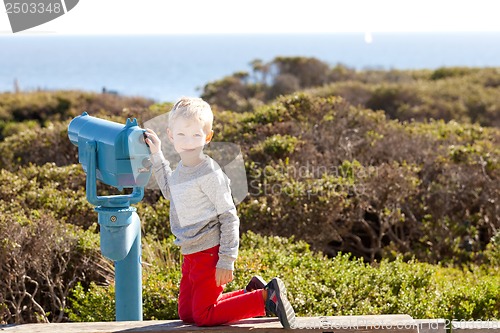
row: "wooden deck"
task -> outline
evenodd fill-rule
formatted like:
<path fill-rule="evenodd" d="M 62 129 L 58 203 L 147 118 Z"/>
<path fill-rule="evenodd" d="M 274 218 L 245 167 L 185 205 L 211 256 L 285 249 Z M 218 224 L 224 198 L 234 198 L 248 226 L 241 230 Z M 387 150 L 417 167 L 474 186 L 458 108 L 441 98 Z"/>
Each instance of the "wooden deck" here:
<path fill-rule="evenodd" d="M 176 332 L 208 332 L 212 333 L 221 332 L 284 332 L 277 318 L 255 318 L 245 320 L 229 325 L 213 327 L 198 327 L 185 324 L 178 320 L 160 321 L 118 322 L 76 323 L 44 324 L 35 324 L 15 325 L 0 327 L 0 333 L 115 333 L 120 332 L 149 333 Z M 445 333 L 444 320 L 415 320 L 407 315 L 375 315 L 373 316 L 346 316 L 324 317 L 305 317 L 297 318 L 295 332 L 376 333 Z M 478 333 L 476 332 L 463 332 L 467 333 Z M 492 331 L 489 333 L 498 333 Z"/>
<path fill-rule="evenodd" d="M 324 317 L 305 317 L 297 318 L 297 325 L 293 331 L 297 332 L 350 333 L 446 333 L 451 331 L 455 333 L 500 333 L 500 321 L 450 321 L 442 319 L 413 319 L 407 315 L 376 315 L 372 316 L 346 316 Z M 185 324 L 178 320 L 156 321 L 72 323 L 48 324 L 33 324 L 0 326 L 0 333 L 117 333 L 121 332 L 128 333 L 192 332 L 196 333 L 205 332 L 211 333 L 224 332 L 284 332 L 277 318 L 255 318 L 245 320 L 229 325 L 213 327 L 198 327 Z"/>

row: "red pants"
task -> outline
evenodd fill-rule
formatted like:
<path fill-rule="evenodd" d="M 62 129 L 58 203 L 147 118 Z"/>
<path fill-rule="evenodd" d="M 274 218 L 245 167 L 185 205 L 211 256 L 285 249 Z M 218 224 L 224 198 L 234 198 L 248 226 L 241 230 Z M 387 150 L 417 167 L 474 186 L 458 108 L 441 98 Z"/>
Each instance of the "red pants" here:
<path fill-rule="evenodd" d="M 199 326 L 214 326 L 254 317 L 265 315 L 265 307 L 262 293 L 262 289 L 246 293 L 242 290 L 223 294 L 223 286 L 217 286 L 215 278 L 216 266 L 218 259 L 218 246 L 206 250 L 184 256 L 182 267 L 182 276 L 180 284 L 180 291 L 178 308 L 180 319 L 188 323 L 194 323 Z"/>

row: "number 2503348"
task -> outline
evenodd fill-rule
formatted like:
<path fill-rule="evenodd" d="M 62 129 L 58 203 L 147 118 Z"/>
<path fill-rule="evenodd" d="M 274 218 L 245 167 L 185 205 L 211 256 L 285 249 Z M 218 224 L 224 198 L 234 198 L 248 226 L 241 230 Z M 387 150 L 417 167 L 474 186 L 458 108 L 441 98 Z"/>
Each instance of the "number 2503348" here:
<path fill-rule="evenodd" d="M 25 3 L 27 2 L 20 3 L 14 2 L 16 3 L 9 3 L 9 2 L 5 4 L 7 14 L 17 14 L 21 13 L 26 14 L 34 14 L 51 13 L 55 13 L 57 14 L 62 13 L 63 9 L 60 3 L 47 3 L 49 4 L 41 3 Z"/>

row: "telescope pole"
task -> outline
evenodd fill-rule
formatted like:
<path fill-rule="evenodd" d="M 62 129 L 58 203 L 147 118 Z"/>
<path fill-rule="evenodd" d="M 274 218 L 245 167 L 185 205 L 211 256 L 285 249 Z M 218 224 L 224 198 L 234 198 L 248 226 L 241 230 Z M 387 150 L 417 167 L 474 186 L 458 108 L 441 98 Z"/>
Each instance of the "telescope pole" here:
<path fill-rule="evenodd" d="M 128 254 L 123 260 L 115 261 L 115 284 L 116 316 L 116 321 L 142 321 L 143 317 L 142 302 L 142 279 L 141 256 L 141 234 L 139 216 L 134 212 L 134 216 L 137 220 L 137 223 L 134 223 L 138 229 L 136 238 Z"/>
<path fill-rule="evenodd" d="M 115 299 L 116 321 L 142 321 L 143 317 L 142 302 L 142 278 L 141 255 L 141 226 L 140 219 L 134 207 L 95 207 L 98 214 L 98 220 L 101 228 L 100 233 L 101 247 L 101 251 L 104 256 L 114 261 L 115 271 Z"/>

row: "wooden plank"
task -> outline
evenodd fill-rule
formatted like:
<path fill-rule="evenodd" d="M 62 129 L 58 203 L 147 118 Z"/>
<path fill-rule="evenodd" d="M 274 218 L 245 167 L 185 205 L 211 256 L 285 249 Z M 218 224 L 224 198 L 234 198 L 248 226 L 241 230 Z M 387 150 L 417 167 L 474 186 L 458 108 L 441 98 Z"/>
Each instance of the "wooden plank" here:
<path fill-rule="evenodd" d="M 192 332 L 196 333 L 203 332 L 213 333 L 220 332 L 244 332 L 248 331 L 265 333 L 266 332 L 282 332 L 283 329 L 277 318 L 251 318 L 230 325 L 211 327 L 198 327 L 185 324 L 178 320 L 156 321 L 124 322 L 71 323 L 47 324 L 31 324 L 7 326 L 0 328 L 0 332 L 5 333 L 113 333 L 119 332 L 142 333 L 183 332 Z M 300 332 L 371 333 L 419 333 L 417 323 L 409 315 L 376 315 L 372 316 L 345 316 L 323 317 L 298 317 L 294 332 Z"/>

